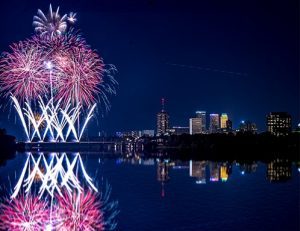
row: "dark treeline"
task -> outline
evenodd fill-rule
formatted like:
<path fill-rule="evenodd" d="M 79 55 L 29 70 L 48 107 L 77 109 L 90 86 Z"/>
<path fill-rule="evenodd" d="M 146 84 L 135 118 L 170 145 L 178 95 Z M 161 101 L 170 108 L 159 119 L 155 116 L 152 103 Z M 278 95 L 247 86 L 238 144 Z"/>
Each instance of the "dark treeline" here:
<path fill-rule="evenodd" d="M 15 155 L 15 153 L 17 148 L 16 139 L 14 136 L 10 135 L 8 135 L 5 129 L 0 129 L 0 152 L 1 150 L 0 159 L 0 166 L 5 165 L 6 161 L 9 159 L 13 158 Z"/>
<path fill-rule="evenodd" d="M 164 155 L 170 155 L 170 158 L 188 159 L 233 160 L 268 160 L 276 158 L 286 158 L 297 161 L 300 160 L 300 151 L 299 147 L 300 139 L 300 133 L 292 133 L 287 136 L 274 136 L 267 133 L 256 134 L 246 133 L 239 133 L 235 134 L 203 134 L 191 135 L 185 134 L 178 136 L 174 135 L 156 138 L 143 138 L 144 147 L 144 151 L 149 154 L 152 153 L 161 153 Z"/>

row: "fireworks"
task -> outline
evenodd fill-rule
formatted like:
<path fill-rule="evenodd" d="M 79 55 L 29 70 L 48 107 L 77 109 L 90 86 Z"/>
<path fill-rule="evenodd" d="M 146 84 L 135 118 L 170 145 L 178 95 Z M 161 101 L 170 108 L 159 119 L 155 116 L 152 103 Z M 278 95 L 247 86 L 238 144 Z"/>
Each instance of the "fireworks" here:
<path fill-rule="evenodd" d="M 22 231 L 24 230 L 29 231 L 44 230 L 49 217 L 48 203 L 43 200 L 39 200 L 38 198 L 31 195 L 21 196 L 13 200 L 7 200 L 2 204 L 0 206 L 0 230 L 18 231 Z"/>
<path fill-rule="evenodd" d="M 48 15 L 47 16 L 39 9 L 36 16 L 34 16 L 33 21 L 33 25 L 35 29 L 36 32 L 42 35 L 44 35 L 52 37 L 56 35 L 60 35 L 64 33 L 65 32 L 67 28 L 67 24 L 66 22 L 67 16 L 66 14 L 61 17 L 59 14 L 59 6 L 56 11 L 55 13 L 52 9 L 52 7 L 50 3 Z"/>
<path fill-rule="evenodd" d="M 95 230 L 99 231 L 104 230 L 104 219 L 103 214 L 101 210 L 101 204 L 96 194 L 89 190 L 84 193 L 79 193 L 75 192 L 70 195 L 68 193 L 64 193 L 63 196 L 57 196 L 57 204 L 54 210 L 57 217 L 54 219 L 56 224 L 55 226 L 57 230 L 76 230 L 80 231 L 89 230 Z"/>
<path fill-rule="evenodd" d="M 106 65 L 96 51 L 92 50 L 79 33 L 74 31 L 71 26 L 69 30 L 67 23 L 73 25 L 76 20 L 76 13 L 65 14 L 61 17 L 59 13 L 59 6 L 54 13 L 51 4 L 47 16 L 39 9 L 33 23 L 36 33 L 37 34 L 28 39 L 11 45 L 11 52 L 5 52 L 0 60 L 0 90 L 3 96 L 11 97 L 21 121 L 28 140 L 31 141 L 35 138 L 43 142 L 48 132 L 52 139 L 66 141 L 69 135 L 73 134 L 74 138 L 79 141 L 86 126 L 87 122 L 91 117 L 97 103 L 103 103 L 107 111 L 110 107 L 108 96 L 110 94 L 115 94 L 117 82 L 113 75 L 117 69 L 112 65 Z M 78 124 L 77 129 L 74 126 L 76 119 L 79 125 L 79 115 L 86 115 L 86 119 L 80 131 Z M 42 115 L 37 119 L 33 116 L 38 112 Z"/>
<path fill-rule="evenodd" d="M 2 69 L 0 76 L 0 85 L 1 91 L 5 92 L 5 95 L 9 96 L 11 94 L 15 95 L 20 101 L 27 100 L 32 100 L 36 98 L 40 95 L 44 95 L 47 93 L 48 79 L 48 75 L 45 70 L 43 61 L 44 59 L 43 55 L 40 49 L 36 46 L 29 44 L 25 42 L 19 42 L 11 46 L 12 52 L 10 53 L 6 52 L 3 57 L 0 61 L 0 69 Z"/>
<path fill-rule="evenodd" d="M 75 105 L 79 103 L 89 106 L 93 104 L 96 100 L 96 95 L 100 93 L 98 86 L 103 83 L 103 79 L 104 65 L 102 60 L 96 53 L 89 49 L 83 48 L 73 48 L 71 52 L 65 54 L 57 57 L 57 68 L 61 74 L 58 82 L 56 99 L 62 99 L 63 102 L 67 102 L 70 98 L 72 104 Z"/>

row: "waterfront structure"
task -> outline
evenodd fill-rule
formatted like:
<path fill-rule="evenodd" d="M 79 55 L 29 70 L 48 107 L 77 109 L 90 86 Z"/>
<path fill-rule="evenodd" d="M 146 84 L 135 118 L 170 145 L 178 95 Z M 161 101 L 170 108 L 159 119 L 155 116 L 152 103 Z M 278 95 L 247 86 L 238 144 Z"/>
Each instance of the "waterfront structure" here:
<path fill-rule="evenodd" d="M 291 131 L 291 117 L 288 113 L 284 112 L 272 112 L 267 115 L 267 131 L 274 135 L 279 136 L 284 135 L 288 135 Z"/>
<path fill-rule="evenodd" d="M 141 133 L 142 137 L 143 136 L 153 137 L 155 132 L 153 131 L 155 130 L 142 130 Z"/>
<path fill-rule="evenodd" d="M 220 119 L 220 128 L 222 129 L 226 129 L 227 125 L 226 127 L 228 119 L 228 115 L 226 113 L 222 113 Z"/>
<path fill-rule="evenodd" d="M 166 134 L 169 127 L 169 116 L 167 112 L 165 110 L 165 99 L 163 98 L 162 97 L 161 102 L 162 108 L 160 112 L 158 113 L 157 114 L 157 136 L 163 135 Z"/>
<path fill-rule="evenodd" d="M 209 126 L 210 133 L 214 133 L 218 132 L 220 126 L 219 125 L 219 114 L 213 114 L 215 113 L 211 114 L 210 115 L 210 126 L 209 124 L 210 128 Z"/>
<path fill-rule="evenodd" d="M 190 177 L 195 177 L 196 179 L 196 183 L 199 184 L 206 184 L 206 165 L 207 161 L 194 161 L 190 160 L 189 167 L 189 173 Z"/>
<path fill-rule="evenodd" d="M 172 128 L 173 133 L 172 134 L 176 135 L 189 134 L 189 127 L 174 126 Z"/>

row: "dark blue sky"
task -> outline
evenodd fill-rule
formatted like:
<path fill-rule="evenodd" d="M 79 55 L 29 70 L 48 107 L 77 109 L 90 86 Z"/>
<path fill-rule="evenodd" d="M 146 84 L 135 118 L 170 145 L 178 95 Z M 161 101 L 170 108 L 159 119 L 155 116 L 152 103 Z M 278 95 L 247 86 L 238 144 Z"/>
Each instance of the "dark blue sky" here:
<path fill-rule="evenodd" d="M 228 112 L 235 128 L 241 119 L 247 119 L 257 123 L 259 131 L 265 130 L 265 115 L 271 111 L 288 111 L 292 116 L 294 124 L 300 122 L 299 101 L 299 1 L 197 1 L 181 0 L 175 1 L 137 0 L 93 1 L 85 0 L 79 1 L 51 1 L 54 8 L 60 5 L 60 13 L 77 12 L 78 18 L 77 27 L 83 34 L 89 44 L 100 53 L 106 63 L 113 63 L 120 72 L 115 76 L 119 83 L 118 95 L 111 98 L 112 110 L 89 127 L 89 134 L 96 134 L 98 130 L 104 130 L 110 133 L 116 131 L 140 129 L 154 129 L 156 114 L 160 109 L 160 97 L 166 98 L 166 108 L 170 115 L 171 125 L 187 126 L 189 117 L 193 116 L 195 110 L 205 110 L 209 113 L 217 113 Z M 32 20 L 38 8 L 47 11 L 50 1 L 22 1 L 11 0 L 1 4 L 0 20 L 1 24 L 0 51 L 8 50 L 9 44 L 33 35 Z M 11 116 L 8 124 L 7 107 L 1 118 L 0 126 L 8 128 L 12 133 L 19 134 L 20 124 Z"/>

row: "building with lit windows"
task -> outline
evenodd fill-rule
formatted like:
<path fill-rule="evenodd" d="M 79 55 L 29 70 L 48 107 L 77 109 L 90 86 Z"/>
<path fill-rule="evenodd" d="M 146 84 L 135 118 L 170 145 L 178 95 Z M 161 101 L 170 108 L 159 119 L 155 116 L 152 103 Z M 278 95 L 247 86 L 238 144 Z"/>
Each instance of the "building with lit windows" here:
<path fill-rule="evenodd" d="M 291 117 L 288 113 L 284 112 L 272 112 L 268 115 L 267 116 L 267 131 L 274 135 L 279 136 L 284 135 L 288 135 L 291 131 Z"/>
<path fill-rule="evenodd" d="M 157 134 L 158 136 L 166 134 L 169 127 L 169 116 L 167 112 L 166 112 L 164 107 L 165 101 L 164 99 L 161 100 L 162 106 L 161 112 L 157 113 Z"/>
<path fill-rule="evenodd" d="M 201 129 L 204 134 L 206 131 L 206 111 L 196 111 L 196 118 L 201 118 L 201 124 L 202 122 L 201 126 Z"/>
<path fill-rule="evenodd" d="M 196 134 L 201 134 L 202 132 L 202 118 L 190 118 L 189 121 L 189 132 L 191 135 Z"/>
<path fill-rule="evenodd" d="M 226 113 L 222 113 L 220 119 L 220 127 L 221 129 L 225 129 L 226 128 L 226 124 L 228 120 L 228 115 Z"/>
<path fill-rule="evenodd" d="M 218 132 L 220 126 L 219 125 L 219 114 L 210 114 L 210 123 L 209 127 L 210 133 L 214 133 Z"/>

